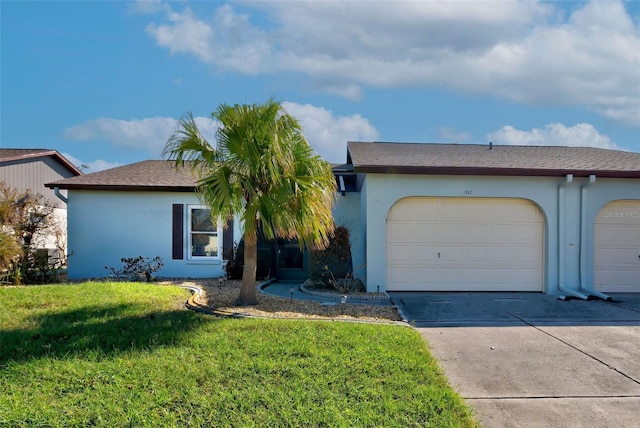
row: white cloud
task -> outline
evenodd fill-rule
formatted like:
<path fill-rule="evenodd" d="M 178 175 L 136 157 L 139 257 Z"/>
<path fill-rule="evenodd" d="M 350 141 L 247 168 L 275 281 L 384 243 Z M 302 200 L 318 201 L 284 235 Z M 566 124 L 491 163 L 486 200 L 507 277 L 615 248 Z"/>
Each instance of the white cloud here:
<path fill-rule="evenodd" d="M 214 53 L 209 41 L 213 37 L 214 33 L 213 29 L 207 24 L 200 20 L 188 8 L 181 13 L 170 12 L 167 15 L 168 24 L 161 25 L 149 24 L 145 30 L 156 39 L 158 45 L 169 48 L 171 54 L 180 53 L 189 53 L 194 55 L 203 61 L 208 62 L 212 61 Z"/>
<path fill-rule="evenodd" d="M 346 161 L 346 142 L 359 140 L 368 141 L 376 140 L 379 132 L 370 124 L 368 120 L 357 114 L 349 116 L 335 116 L 330 110 L 308 104 L 299 104 L 288 102 L 283 102 L 283 106 L 287 113 L 297 118 L 303 128 L 305 136 L 316 152 L 326 160 L 333 163 L 342 163 Z"/>
<path fill-rule="evenodd" d="M 76 141 L 104 141 L 112 145 L 132 150 L 144 150 L 154 158 L 159 158 L 168 139 L 177 129 L 177 119 L 166 117 L 154 117 L 141 119 L 125 120 L 109 118 L 98 118 L 65 129 L 64 138 Z M 357 114 L 349 116 L 335 116 L 331 111 L 308 104 L 298 104 L 290 102 L 283 102 L 283 106 L 288 113 L 297 118 L 303 128 L 307 139 L 319 155 L 331 162 L 344 162 L 346 158 L 346 141 L 351 140 L 374 140 L 378 138 L 378 131 L 364 118 Z M 196 124 L 207 141 L 213 144 L 218 124 L 207 117 L 194 117 Z"/>
<path fill-rule="evenodd" d="M 113 145 L 133 150 L 145 150 L 155 158 L 159 157 L 168 139 L 177 130 L 177 120 L 169 117 L 154 117 L 142 119 L 125 120 L 109 118 L 100 118 L 88 121 L 65 129 L 63 136 L 69 140 L 80 141 L 105 141 Z M 201 117 L 194 118 L 202 133 L 209 141 L 213 139 L 216 127 L 209 118 Z"/>
<path fill-rule="evenodd" d="M 470 134 L 467 132 L 459 131 L 453 128 L 447 127 L 439 127 L 438 130 L 440 138 L 446 141 L 455 142 L 460 142 L 468 140 L 470 138 Z"/>
<path fill-rule="evenodd" d="M 171 8 L 168 3 L 160 0 L 138 0 L 127 4 L 127 9 L 130 14 L 142 15 L 146 15 L 155 14 L 162 12 L 170 12 Z"/>
<path fill-rule="evenodd" d="M 640 125 L 640 24 L 633 21 L 620 0 L 576 3 L 577 8 L 567 17 L 554 3 L 521 0 L 486 2 L 256 2 L 242 5 L 243 14 L 228 4 L 220 6 L 211 20 L 199 17 L 190 9 L 166 12 L 163 23 L 147 25 L 147 33 L 173 54 L 180 53 L 192 55 L 219 69 L 249 74 L 299 73 L 310 77 L 315 85 L 352 100 L 361 100 L 363 87 L 408 87 L 442 85 L 461 91 L 488 94 L 527 104 L 584 106 L 614 120 L 631 125 Z M 269 27 L 259 27 L 252 22 L 251 7 L 266 15 Z"/>
<path fill-rule="evenodd" d="M 488 134 L 488 140 L 497 144 L 512 145 L 555 146 L 590 147 L 621 150 L 622 149 L 615 144 L 605 135 L 599 133 L 591 124 L 583 123 L 568 127 L 560 123 L 547 124 L 544 128 L 534 128 L 528 131 L 515 129 L 514 127 L 507 125 L 498 130 Z"/>
<path fill-rule="evenodd" d="M 120 166 L 123 164 L 116 162 L 110 162 L 99 159 L 94 161 L 84 162 L 72 156 L 67 153 L 63 153 L 63 156 L 69 160 L 73 164 L 84 172 L 85 174 L 113 168 Z"/>

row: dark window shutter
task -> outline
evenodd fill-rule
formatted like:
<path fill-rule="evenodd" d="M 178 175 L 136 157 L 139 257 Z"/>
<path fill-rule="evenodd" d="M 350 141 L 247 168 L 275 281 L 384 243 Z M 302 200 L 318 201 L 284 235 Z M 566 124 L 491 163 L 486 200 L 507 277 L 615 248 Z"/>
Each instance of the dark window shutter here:
<path fill-rule="evenodd" d="M 233 231 L 234 223 L 233 218 L 227 221 L 226 227 L 223 231 L 222 250 L 223 256 L 223 260 L 233 260 L 233 241 L 234 243 Z"/>
<path fill-rule="evenodd" d="M 172 209 L 172 259 L 184 259 L 184 206 L 181 204 L 173 204 Z"/>

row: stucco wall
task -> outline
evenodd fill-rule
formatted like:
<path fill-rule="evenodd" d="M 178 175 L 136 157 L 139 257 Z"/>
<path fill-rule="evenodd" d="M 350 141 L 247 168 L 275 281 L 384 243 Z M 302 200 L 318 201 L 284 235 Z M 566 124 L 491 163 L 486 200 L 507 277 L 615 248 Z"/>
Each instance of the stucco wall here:
<path fill-rule="evenodd" d="M 364 280 L 365 265 L 364 252 L 364 243 L 362 230 L 360 193 L 347 193 L 343 196 L 339 196 L 337 203 L 334 207 L 333 214 L 336 226 L 345 226 L 350 232 L 350 239 L 354 277 Z"/>
<path fill-rule="evenodd" d="M 68 275 L 70 279 L 105 277 L 109 275 L 105 267 L 122 268 L 121 258 L 143 256 L 151 258 L 159 256 L 163 259 L 164 267 L 156 276 L 169 277 L 218 277 L 224 274 L 221 260 L 205 261 L 189 260 L 185 254 L 184 260 L 172 260 L 172 204 L 199 204 L 197 197 L 190 193 L 148 192 L 119 192 L 101 191 L 97 192 L 73 190 L 69 192 L 68 215 Z M 234 234 L 234 240 L 239 240 L 239 235 Z"/>
<path fill-rule="evenodd" d="M 559 188 L 565 178 L 532 177 L 432 176 L 385 174 L 368 174 L 361 186 L 360 193 L 349 193 L 340 197 L 334 209 L 335 224 L 347 226 L 350 230 L 354 273 L 363 280 L 370 292 L 386 290 L 386 220 L 390 209 L 400 198 L 417 196 L 483 198 L 524 198 L 537 205 L 544 217 L 544 292 L 552 294 L 561 294 L 558 287 L 563 280 L 566 287 L 577 289 L 581 284 L 593 287 L 593 239 L 595 218 L 601 208 L 611 201 L 625 199 L 640 200 L 640 180 L 622 179 L 598 179 L 586 189 L 585 207 L 586 227 L 581 227 L 582 186 L 588 182 L 588 178 L 576 178 L 564 188 L 565 221 L 559 225 Z M 68 274 L 71 279 L 102 277 L 109 275 L 104 266 L 121 267 L 121 257 L 160 256 L 166 264 L 158 276 L 173 277 L 215 277 L 224 275 L 221 261 L 171 260 L 172 204 L 199 204 L 197 197 L 191 193 L 79 191 L 69 191 L 68 218 Z M 241 225 L 237 220 L 234 224 L 234 242 L 240 241 Z M 581 248 L 584 252 L 583 259 L 585 276 L 581 278 Z M 559 268 L 560 250 L 564 259 L 563 269 Z M 560 225 L 563 229 L 564 241 L 559 243 Z"/>
<path fill-rule="evenodd" d="M 581 238 L 586 241 L 586 284 L 593 285 L 593 223 L 599 209 L 608 202 L 617 199 L 640 199 L 640 187 L 637 180 L 611 179 L 598 180 L 587 189 L 587 221 L 586 234 L 581 228 L 581 186 L 587 183 L 588 178 L 577 178 L 564 189 L 564 199 L 565 215 L 563 224 L 559 225 L 559 207 L 558 188 L 566 179 L 557 177 L 430 176 L 389 174 L 367 174 L 361 195 L 363 214 L 366 226 L 365 235 L 366 284 L 368 291 L 386 290 L 386 249 L 385 235 L 387 215 L 392 206 L 401 198 L 419 196 L 481 198 L 524 198 L 537 205 L 544 217 L 544 292 L 551 294 L 561 294 L 558 287 L 561 282 L 559 274 L 563 274 L 565 286 L 575 288 L 580 286 L 580 260 Z M 561 248 L 564 253 L 564 272 L 559 267 L 559 252 Z M 558 239 L 560 226 L 564 227 L 564 241 L 561 246 Z"/>

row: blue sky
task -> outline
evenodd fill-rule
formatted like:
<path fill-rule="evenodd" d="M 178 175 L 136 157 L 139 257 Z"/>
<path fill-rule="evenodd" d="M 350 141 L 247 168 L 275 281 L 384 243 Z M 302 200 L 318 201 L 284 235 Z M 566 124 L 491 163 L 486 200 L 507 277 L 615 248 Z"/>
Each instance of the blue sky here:
<path fill-rule="evenodd" d="M 0 145 L 5 148 L 54 148 L 89 172 L 147 159 L 158 159 L 180 116 L 191 111 L 212 141 L 216 125 L 208 117 L 221 103 L 260 103 L 272 96 L 303 124 L 306 137 L 320 155 L 332 162 L 345 162 L 347 140 L 415 142 L 437 142 L 588 146 L 640 151 L 640 2 L 609 1 L 583 2 L 514 1 L 396 2 L 387 1 L 311 2 L 213 2 L 1 1 Z"/>

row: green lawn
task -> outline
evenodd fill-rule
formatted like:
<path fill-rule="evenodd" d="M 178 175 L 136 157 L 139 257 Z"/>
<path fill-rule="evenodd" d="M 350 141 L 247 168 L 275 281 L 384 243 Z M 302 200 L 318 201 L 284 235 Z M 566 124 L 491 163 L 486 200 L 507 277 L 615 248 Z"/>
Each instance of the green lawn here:
<path fill-rule="evenodd" d="M 183 304 L 189 293 L 177 287 L 132 283 L 87 283 L 72 285 L 0 288 L 0 427 L 139 426 L 209 426 L 232 427 L 271 426 L 376 426 L 419 427 L 478 426 L 462 399 L 449 387 L 417 332 L 400 326 L 287 320 L 219 319 L 185 310 Z"/>

